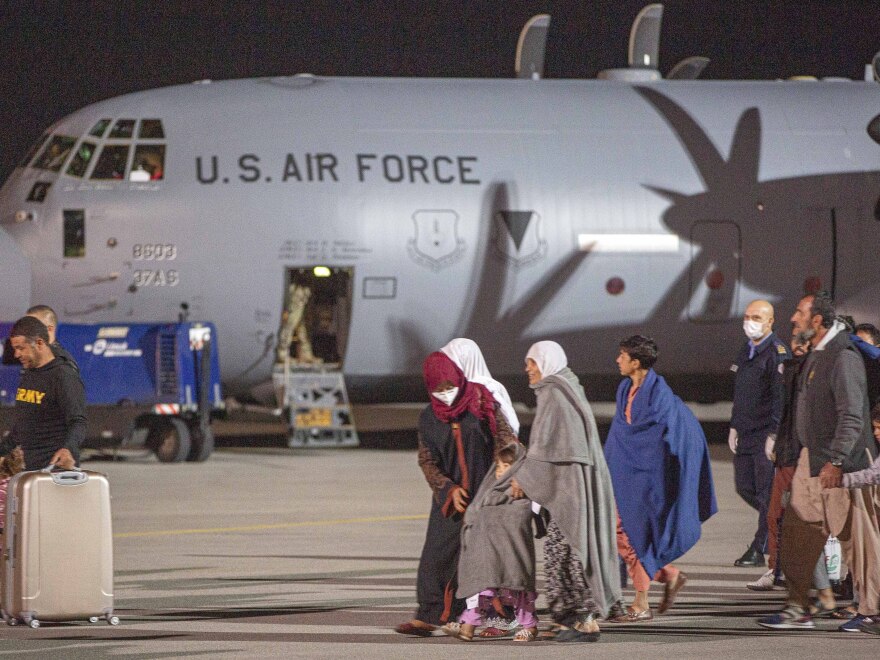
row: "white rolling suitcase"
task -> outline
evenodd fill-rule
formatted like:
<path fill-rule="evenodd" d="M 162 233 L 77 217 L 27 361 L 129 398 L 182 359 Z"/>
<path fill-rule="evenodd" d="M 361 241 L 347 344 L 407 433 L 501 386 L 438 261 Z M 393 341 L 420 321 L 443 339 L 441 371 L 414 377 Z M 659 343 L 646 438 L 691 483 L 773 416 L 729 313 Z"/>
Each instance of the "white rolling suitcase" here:
<path fill-rule="evenodd" d="M 103 618 L 113 626 L 120 622 L 113 612 L 113 551 L 109 485 L 105 475 L 89 471 L 22 472 L 10 480 L 7 495 L 2 554 L 2 616 L 11 626 L 21 621 L 35 628 L 43 621 L 89 620 L 94 623 Z"/>

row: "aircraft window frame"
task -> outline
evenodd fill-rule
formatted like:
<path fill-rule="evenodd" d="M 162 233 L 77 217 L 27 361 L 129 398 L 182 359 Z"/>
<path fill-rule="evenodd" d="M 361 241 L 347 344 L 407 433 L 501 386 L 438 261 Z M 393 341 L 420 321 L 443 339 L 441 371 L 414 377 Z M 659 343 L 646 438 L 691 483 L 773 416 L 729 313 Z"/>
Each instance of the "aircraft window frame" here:
<path fill-rule="evenodd" d="M 160 181 L 164 180 L 166 145 L 163 143 L 138 143 L 134 145 L 133 157 L 129 177 L 129 181 L 136 171 L 135 168 L 142 163 L 147 167 L 144 168 L 149 175 L 149 179 L 142 179 L 152 181 Z"/>
<path fill-rule="evenodd" d="M 89 132 L 88 135 L 99 139 L 104 137 L 108 129 L 112 123 L 112 119 L 108 118 L 102 118 L 95 124 Z"/>
<path fill-rule="evenodd" d="M 48 191 L 53 182 L 37 181 L 33 185 L 26 199 L 29 202 L 41 203 L 45 201 Z"/>
<path fill-rule="evenodd" d="M 72 152 L 77 140 L 77 138 L 59 134 L 53 134 L 44 147 L 40 154 L 34 162 L 33 167 L 53 172 L 59 172 L 65 164 Z M 53 157 L 50 153 L 52 149 L 56 145 L 61 147 L 61 153 Z"/>
<path fill-rule="evenodd" d="M 42 134 L 40 138 L 32 144 L 21 161 L 18 167 L 26 167 L 33 161 L 38 152 L 42 150 L 51 134 L 51 133 L 47 131 Z"/>
<path fill-rule="evenodd" d="M 98 149 L 97 143 L 87 140 L 83 140 L 76 149 L 74 155 L 65 171 L 66 175 L 80 178 L 84 178 L 87 171 Z M 82 150 L 87 147 L 91 147 L 91 151 L 87 156 L 81 157 Z M 82 162 L 81 171 L 77 173 L 73 171 L 75 164 Z"/>
<path fill-rule="evenodd" d="M 130 140 L 134 136 L 137 123 L 137 119 L 125 118 L 121 118 L 116 120 L 107 137 L 109 139 L 123 139 Z"/>
<path fill-rule="evenodd" d="M 91 172 L 89 176 L 89 180 L 118 181 L 125 181 L 128 170 L 128 163 L 131 151 L 131 143 L 125 143 L 107 143 L 103 144 Z M 103 176 L 102 167 L 105 154 L 110 153 L 111 150 L 116 151 L 123 150 L 124 156 L 120 176 Z M 120 159 L 116 158 L 116 164 L 119 164 Z M 99 172 L 102 176 L 98 176 Z"/>
<path fill-rule="evenodd" d="M 880 115 L 877 115 L 869 122 L 866 129 L 868 134 L 871 138 L 874 141 L 878 144 L 880 144 Z"/>
<path fill-rule="evenodd" d="M 164 127 L 161 119 L 155 118 L 145 118 L 140 120 L 140 125 L 138 131 L 138 139 L 165 139 Z"/>
<path fill-rule="evenodd" d="M 63 209 L 63 258 L 85 258 L 85 209 Z"/>

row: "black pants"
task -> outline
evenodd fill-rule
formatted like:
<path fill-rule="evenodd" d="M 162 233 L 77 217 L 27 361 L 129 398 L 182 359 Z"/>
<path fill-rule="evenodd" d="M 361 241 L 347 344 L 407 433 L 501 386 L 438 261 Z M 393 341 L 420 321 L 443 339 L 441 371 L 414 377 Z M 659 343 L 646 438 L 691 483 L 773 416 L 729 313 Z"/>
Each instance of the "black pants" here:
<path fill-rule="evenodd" d="M 438 505 L 432 501 L 432 505 L 425 542 L 419 564 L 417 578 L 417 598 L 419 605 L 415 618 L 429 624 L 440 625 L 449 621 L 455 621 L 464 608 L 464 599 L 455 599 L 461 528 L 461 515 L 456 514 L 450 518 L 444 517 Z"/>
<path fill-rule="evenodd" d="M 737 494 L 747 503 L 758 512 L 758 527 L 750 547 L 762 553 L 766 553 L 768 536 L 767 515 L 774 473 L 773 463 L 761 452 L 745 454 L 737 453 L 734 457 L 735 485 Z"/>

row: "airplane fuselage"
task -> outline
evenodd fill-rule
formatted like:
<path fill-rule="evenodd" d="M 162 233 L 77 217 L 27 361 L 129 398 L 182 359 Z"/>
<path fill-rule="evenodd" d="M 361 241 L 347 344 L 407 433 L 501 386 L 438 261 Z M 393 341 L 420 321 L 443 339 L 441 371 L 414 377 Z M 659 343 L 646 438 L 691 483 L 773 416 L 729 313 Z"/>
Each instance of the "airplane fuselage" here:
<path fill-rule="evenodd" d="M 68 174 L 70 159 L 56 172 L 28 165 L 17 169 L 0 192 L 1 241 L 13 239 L 31 266 L 29 300 L 54 306 L 64 322 L 176 320 L 184 302 L 191 318 L 212 319 L 218 328 L 224 379 L 230 392 L 244 391 L 270 376 L 291 270 L 324 265 L 350 273 L 350 309 L 347 313 L 344 370 L 352 383 L 370 386 L 418 375 L 423 357 L 457 335 L 478 341 L 493 372 L 518 379 L 528 344 L 548 337 L 562 342 L 575 370 L 607 385 L 616 381 L 617 344 L 636 332 L 655 336 L 662 350 L 658 370 L 697 383 L 722 382 L 742 340 L 741 311 L 753 297 L 776 303 L 777 330 L 787 340 L 791 310 L 805 289 L 832 288 L 843 309 L 861 321 L 880 322 L 880 263 L 876 258 L 880 227 L 875 211 L 880 193 L 880 146 L 865 129 L 880 110 L 880 86 L 866 83 L 746 82 L 658 82 L 639 86 L 605 81 L 365 79 L 294 77 L 195 84 L 134 93 L 89 106 L 59 121 L 50 132 L 90 143 L 95 154 L 110 146 L 129 147 L 116 178 L 93 178 L 97 155 L 80 176 Z M 100 119 L 162 120 L 163 137 L 88 136 Z M 153 180 L 133 180 L 137 146 L 164 150 L 161 176 Z M 37 183 L 49 184 L 41 202 L 32 192 Z"/>

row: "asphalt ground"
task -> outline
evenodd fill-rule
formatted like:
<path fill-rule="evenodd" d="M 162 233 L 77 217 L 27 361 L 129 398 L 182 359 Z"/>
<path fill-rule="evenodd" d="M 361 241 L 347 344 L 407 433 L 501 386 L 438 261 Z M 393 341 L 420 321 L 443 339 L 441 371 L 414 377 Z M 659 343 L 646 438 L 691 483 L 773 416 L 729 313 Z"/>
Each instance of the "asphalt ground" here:
<path fill-rule="evenodd" d="M 113 500 L 116 611 L 122 624 L 46 623 L 36 630 L 21 626 L 0 628 L 0 658 L 156 658 L 189 657 L 228 658 L 338 658 L 561 657 L 588 653 L 603 658 L 782 658 L 869 657 L 876 655 L 880 638 L 862 633 L 838 633 L 832 620 L 819 620 L 815 631 L 773 632 L 757 627 L 755 618 L 781 608 L 785 592 L 756 593 L 744 589 L 745 583 L 760 576 L 761 569 L 736 569 L 731 563 L 744 551 L 757 517 L 734 493 L 732 467 L 726 446 L 712 446 L 713 467 L 720 512 L 704 525 L 702 541 L 676 564 L 690 577 L 672 611 L 646 624 L 604 626 L 597 644 L 517 643 L 500 640 L 466 643 L 441 635 L 421 640 L 394 634 L 393 626 L 409 618 L 415 606 L 415 574 L 425 531 L 430 495 L 411 449 L 287 449 L 281 436 L 274 446 L 242 446 L 253 438 L 226 436 L 225 443 L 206 463 L 161 464 L 144 452 L 125 452 L 122 461 L 86 460 L 83 466 L 109 475 Z M 543 597 L 538 599 L 542 627 L 548 624 Z M 659 603 L 661 586 L 652 587 L 652 605 Z M 544 577 L 539 563 L 539 586 Z"/>

